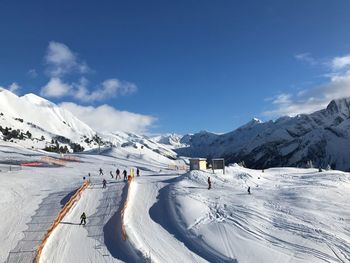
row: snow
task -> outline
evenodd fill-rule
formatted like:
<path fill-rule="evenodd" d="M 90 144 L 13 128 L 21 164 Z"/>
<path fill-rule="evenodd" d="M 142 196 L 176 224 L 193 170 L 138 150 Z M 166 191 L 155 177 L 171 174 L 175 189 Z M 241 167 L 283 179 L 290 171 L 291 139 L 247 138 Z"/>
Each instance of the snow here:
<path fill-rule="evenodd" d="M 89 126 L 79 120 L 71 113 L 44 99 L 33 94 L 28 94 L 20 97 L 4 89 L 0 90 L 0 110 L 8 122 L 19 124 L 10 118 L 20 118 L 28 122 L 33 123 L 39 127 L 44 128 L 47 132 L 71 138 L 74 140 L 78 140 L 80 135 L 86 135 L 93 136 L 95 133 Z"/>
<path fill-rule="evenodd" d="M 177 229 L 185 241 L 193 243 L 201 251 L 206 251 L 202 256 L 211 262 L 215 258 L 219 258 L 223 261 L 231 262 L 235 259 L 239 262 L 342 262 L 350 261 L 350 233 L 347 226 L 350 214 L 346 205 L 350 201 L 347 193 L 350 187 L 350 174 L 333 171 L 320 173 L 314 169 L 303 169 L 285 168 L 264 170 L 264 172 L 237 167 L 229 167 L 224 175 L 219 173 L 215 175 L 203 172 L 192 172 L 183 176 L 170 190 L 169 195 L 175 197 L 173 204 L 174 212 L 173 216 L 177 218 Z M 207 191 L 206 184 L 207 176 L 211 176 L 213 189 Z M 248 195 L 246 191 L 247 186 L 251 186 L 252 195 Z"/>
<path fill-rule="evenodd" d="M 83 194 L 50 237 L 43 251 L 41 262 L 134 262 L 148 260 L 155 262 L 336 262 L 346 262 L 350 260 L 350 230 L 348 226 L 350 219 L 349 204 L 350 174 L 337 171 L 324 171 L 320 173 L 317 169 L 273 168 L 262 171 L 243 168 L 236 165 L 227 167 L 225 176 L 219 169 L 214 175 L 211 171 L 174 172 L 169 168 L 177 162 L 149 150 L 140 155 L 137 148 L 127 147 L 101 149 L 101 155 L 94 152 L 79 154 L 80 162 L 68 162 L 65 167 L 51 168 L 24 168 L 0 173 L 0 190 L 2 194 L 0 213 L 5 216 L 0 223 L 0 260 L 5 261 L 20 248 L 29 247 L 35 252 L 35 242 L 28 238 L 26 230 L 43 212 L 43 203 L 49 196 L 52 202 L 62 203 L 61 197 L 53 198 L 54 194 L 60 192 L 67 200 L 72 191 L 81 185 L 83 176 L 91 173 L 92 185 Z M 126 198 L 126 183 L 110 178 L 109 171 L 115 171 L 118 166 L 119 170 L 140 167 L 142 176 L 136 177 L 130 186 L 129 201 L 125 214 L 127 241 L 121 240 L 120 210 Z M 2 144 L 0 148 L 0 157 L 15 160 L 35 160 L 42 153 Z M 87 226 L 79 226 L 80 215 L 84 211 L 87 215 Z M 101 188 L 102 177 L 108 180 L 107 190 Z M 212 190 L 207 189 L 207 176 L 211 176 Z M 54 215 L 58 206 L 46 206 Z M 104 176 L 98 176 L 99 166 L 104 169 Z M 252 194 L 246 194 L 250 185 Z"/>

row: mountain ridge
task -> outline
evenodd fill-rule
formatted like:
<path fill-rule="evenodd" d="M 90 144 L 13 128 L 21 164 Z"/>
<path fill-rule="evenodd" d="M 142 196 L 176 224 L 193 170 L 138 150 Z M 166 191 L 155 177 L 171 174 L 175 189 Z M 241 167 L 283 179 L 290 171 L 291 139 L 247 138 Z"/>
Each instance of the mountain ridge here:
<path fill-rule="evenodd" d="M 312 161 L 315 166 L 325 167 L 330 164 L 335 169 L 350 170 L 350 160 L 347 160 L 346 156 L 350 156 L 350 98 L 343 98 L 336 100 L 332 100 L 325 109 L 320 110 L 310 114 L 300 114 L 294 117 L 281 117 L 274 121 L 262 122 L 254 120 L 249 122 L 233 131 L 220 135 L 212 133 L 199 133 L 189 136 L 184 136 L 189 147 L 184 147 L 176 150 L 178 154 L 189 156 L 212 158 L 217 157 L 224 157 L 228 163 L 244 161 L 247 166 L 253 168 L 266 168 L 274 166 L 305 166 Z"/>

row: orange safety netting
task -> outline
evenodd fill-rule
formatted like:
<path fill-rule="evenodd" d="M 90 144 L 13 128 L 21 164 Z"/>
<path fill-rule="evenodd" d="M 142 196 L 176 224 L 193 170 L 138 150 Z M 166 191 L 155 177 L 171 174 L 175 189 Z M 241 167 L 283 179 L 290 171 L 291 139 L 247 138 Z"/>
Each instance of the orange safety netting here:
<path fill-rule="evenodd" d="M 42 158 L 41 156 L 41 161 L 48 163 L 56 164 L 58 165 L 62 165 L 62 166 L 66 164 L 66 161 L 58 159 L 53 158 L 48 156 L 43 156 Z"/>
<path fill-rule="evenodd" d="M 53 231 L 59 224 L 64 217 L 69 211 L 73 205 L 80 197 L 83 191 L 90 185 L 90 181 L 85 181 L 81 187 L 79 189 L 70 199 L 61 210 L 51 226 L 48 230 L 43 239 L 37 250 L 35 261 L 37 263 L 41 262 L 40 261 L 40 257 L 43 249 L 49 237 L 52 233 Z"/>

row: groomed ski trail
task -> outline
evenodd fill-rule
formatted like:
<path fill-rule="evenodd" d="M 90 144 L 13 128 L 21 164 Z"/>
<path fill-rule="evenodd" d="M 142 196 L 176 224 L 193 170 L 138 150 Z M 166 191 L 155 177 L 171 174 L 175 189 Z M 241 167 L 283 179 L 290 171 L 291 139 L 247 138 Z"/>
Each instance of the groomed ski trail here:
<path fill-rule="evenodd" d="M 136 262 L 141 260 L 142 256 L 134 250 L 128 241 L 126 242 L 121 239 L 120 210 L 126 197 L 127 184 L 121 180 L 117 181 L 112 179 L 108 181 L 107 188 L 103 189 L 101 184 L 102 178 L 94 179 L 92 185 L 83 193 L 80 199 L 62 221 L 49 238 L 45 247 L 44 247 L 40 262 L 70 263 L 79 262 Z M 81 212 L 85 212 L 87 216 L 87 222 L 86 226 L 79 225 Z"/>
<path fill-rule="evenodd" d="M 182 242 L 164 228 L 151 217 L 150 212 L 151 207 L 157 202 L 157 198 L 161 189 L 167 185 L 167 180 L 175 178 L 178 175 L 165 174 L 167 175 L 158 175 L 136 178 L 131 185 L 130 201 L 128 205 L 125 216 L 126 229 L 128 237 L 139 251 L 140 249 L 150 262 L 159 262 L 163 263 L 170 262 L 207 262 L 207 261 L 192 251 Z M 164 212 L 161 216 L 167 215 Z"/>

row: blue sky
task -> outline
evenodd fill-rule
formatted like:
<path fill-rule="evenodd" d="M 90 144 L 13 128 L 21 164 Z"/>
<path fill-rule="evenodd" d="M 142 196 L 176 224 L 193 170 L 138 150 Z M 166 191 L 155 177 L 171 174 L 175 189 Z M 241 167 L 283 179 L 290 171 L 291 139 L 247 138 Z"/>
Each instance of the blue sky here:
<path fill-rule="evenodd" d="M 202 0 L 164 1 L 17 1 L 0 1 L 0 86 L 13 90 L 20 95 L 32 92 L 42 96 L 69 109 L 94 128 L 154 133 L 176 132 L 182 134 L 204 130 L 216 132 L 228 132 L 256 117 L 263 120 L 274 119 L 279 116 L 310 112 L 322 108 L 332 99 L 350 95 L 350 35 L 348 29 L 350 22 L 350 1 L 343 0 L 249 1 L 208 1 Z"/>

